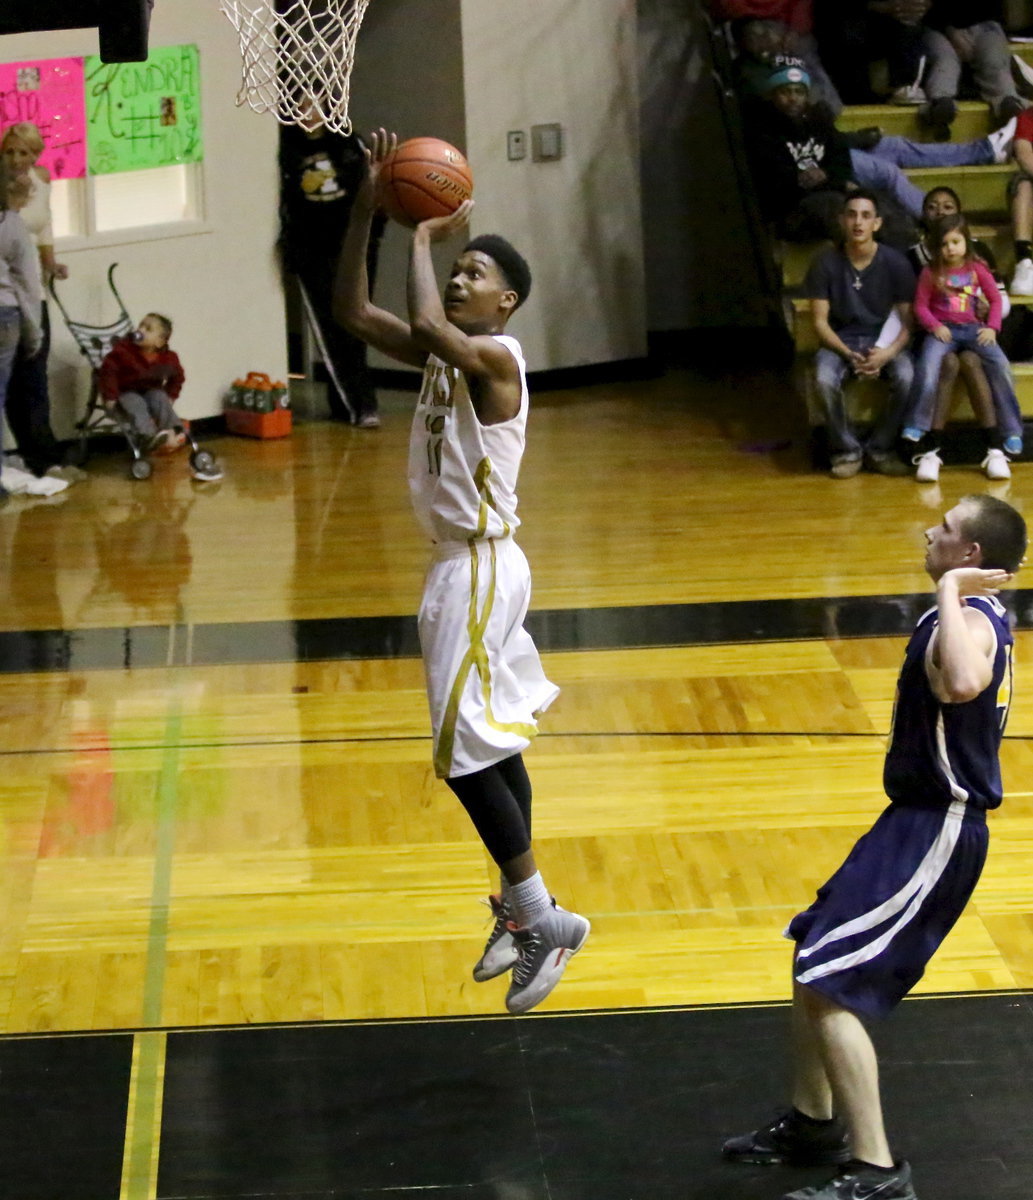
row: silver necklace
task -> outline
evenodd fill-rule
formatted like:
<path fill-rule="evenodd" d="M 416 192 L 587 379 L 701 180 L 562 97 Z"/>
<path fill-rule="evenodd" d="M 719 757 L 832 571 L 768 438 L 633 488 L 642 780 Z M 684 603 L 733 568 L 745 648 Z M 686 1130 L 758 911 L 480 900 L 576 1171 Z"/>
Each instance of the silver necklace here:
<path fill-rule="evenodd" d="M 874 256 L 860 269 L 856 268 L 848 258 L 848 264 L 854 276 L 854 281 L 851 286 L 857 291 L 861 290 L 863 286 L 862 274 L 871 264 L 874 260 Z"/>
<path fill-rule="evenodd" d="M 852 272 L 854 276 L 854 281 L 851 286 L 859 292 L 863 286 L 862 274 L 871 264 L 867 264 L 864 268 L 858 269 L 851 263 L 850 266 Z"/>

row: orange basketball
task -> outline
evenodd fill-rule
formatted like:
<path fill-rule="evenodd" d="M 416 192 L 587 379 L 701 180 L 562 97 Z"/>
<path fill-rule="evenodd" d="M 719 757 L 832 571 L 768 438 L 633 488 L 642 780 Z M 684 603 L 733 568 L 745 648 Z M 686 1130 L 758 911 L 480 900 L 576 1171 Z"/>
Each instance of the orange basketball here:
<path fill-rule="evenodd" d="M 382 165 L 378 179 L 378 201 L 389 217 L 410 228 L 423 220 L 450 215 L 471 196 L 473 184 L 471 170 L 464 155 L 456 148 L 443 140 L 431 137 L 419 137 L 402 142 Z"/>

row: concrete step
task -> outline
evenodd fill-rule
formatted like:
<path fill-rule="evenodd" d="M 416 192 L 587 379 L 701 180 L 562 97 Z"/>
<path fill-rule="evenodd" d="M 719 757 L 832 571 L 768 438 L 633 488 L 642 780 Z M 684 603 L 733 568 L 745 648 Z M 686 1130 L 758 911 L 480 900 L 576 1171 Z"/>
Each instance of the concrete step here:
<path fill-rule="evenodd" d="M 878 105 L 847 106 L 837 120 L 837 127 L 845 131 L 852 131 L 873 126 L 880 127 L 885 134 L 901 136 L 924 142 L 934 141 L 928 129 L 919 122 L 917 106 Z M 984 102 L 964 101 L 958 103 L 958 114 L 951 128 L 951 142 L 964 142 L 987 136 L 996 126 L 989 108 Z"/>
<path fill-rule="evenodd" d="M 803 283 L 810 265 L 817 253 L 833 243 L 826 241 L 799 243 L 776 241 L 776 258 L 781 267 L 784 288 L 794 289 Z"/>
<path fill-rule="evenodd" d="M 1009 44 L 1011 52 L 1018 55 L 1026 60 L 1029 64 L 1033 65 L 1033 42 L 1013 42 Z"/>
<path fill-rule="evenodd" d="M 961 199 L 963 209 L 970 219 L 986 216 L 996 222 L 1006 220 L 1008 214 L 1007 185 L 1015 169 L 1013 164 L 941 168 L 908 168 L 903 173 L 924 193 L 938 186 L 951 186 Z"/>

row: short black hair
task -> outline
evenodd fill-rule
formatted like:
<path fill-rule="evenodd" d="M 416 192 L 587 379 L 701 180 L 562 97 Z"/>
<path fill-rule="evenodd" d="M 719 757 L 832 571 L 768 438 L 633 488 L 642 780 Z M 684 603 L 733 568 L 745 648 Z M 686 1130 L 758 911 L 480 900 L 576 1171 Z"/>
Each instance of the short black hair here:
<path fill-rule="evenodd" d="M 962 497 L 958 504 L 964 504 L 968 510 L 961 521 L 961 531 L 966 538 L 978 544 L 981 552 L 980 565 L 981 569 L 998 569 L 1013 573 L 1019 568 L 1027 550 L 1027 531 L 1024 519 L 1013 507 L 1002 500 L 986 494 L 973 494 Z"/>
<path fill-rule="evenodd" d="M 530 268 L 521 254 L 504 238 L 496 234 L 486 234 L 474 238 L 464 248 L 464 253 L 478 251 L 490 257 L 498 267 L 509 287 L 517 293 L 517 309 L 525 302 L 530 292 L 532 280 Z"/>
<path fill-rule="evenodd" d="M 843 197 L 843 203 L 840 211 L 845 212 L 846 207 L 851 201 L 858 200 L 868 200 L 873 205 L 876 215 L 881 215 L 881 209 L 880 200 L 878 194 L 871 190 L 863 188 L 859 188 L 845 193 Z"/>

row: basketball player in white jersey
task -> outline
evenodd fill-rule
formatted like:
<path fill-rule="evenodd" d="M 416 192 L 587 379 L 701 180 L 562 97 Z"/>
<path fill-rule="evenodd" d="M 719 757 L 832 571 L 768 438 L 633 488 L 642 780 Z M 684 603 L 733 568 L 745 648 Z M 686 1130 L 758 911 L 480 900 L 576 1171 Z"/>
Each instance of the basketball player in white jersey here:
<path fill-rule="evenodd" d="M 455 262 L 442 299 L 435 281 L 430 246 L 465 227 L 472 201 L 450 217 L 424 221 L 413 230 L 408 280 L 408 323 L 372 304 L 365 265 L 378 171 L 397 140 L 381 130 L 369 139 L 367 175 L 353 208 L 339 263 L 334 316 L 352 333 L 401 362 L 422 367 L 424 374 L 410 439 L 409 488 L 417 518 L 434 546 L 419 613 L 419 630 L 433 730 L 435 770 L 462 802 L 501 873 L 501 891 L 490 899 L 495 924 L 473 976 L 481 982 L 513 969 L 506 1005 L 512 1013 L 526 1012 L 546 998 L 590 933 L 589 921 L 556 905 L 538 872 L 531 846 L 531 789 L 521 755 L 537 732 L 536 717 L 559 693 L 544 675 L 535 645 L 522 626 L 530 598 L 530 569 L 512 534 L 518 524 L 515 489 L 524 443 L 529 398 L 520 344 L 502 331 L 531 288 L 527 262 L 503 239 L 492 234 L 470 242 Z"/>

